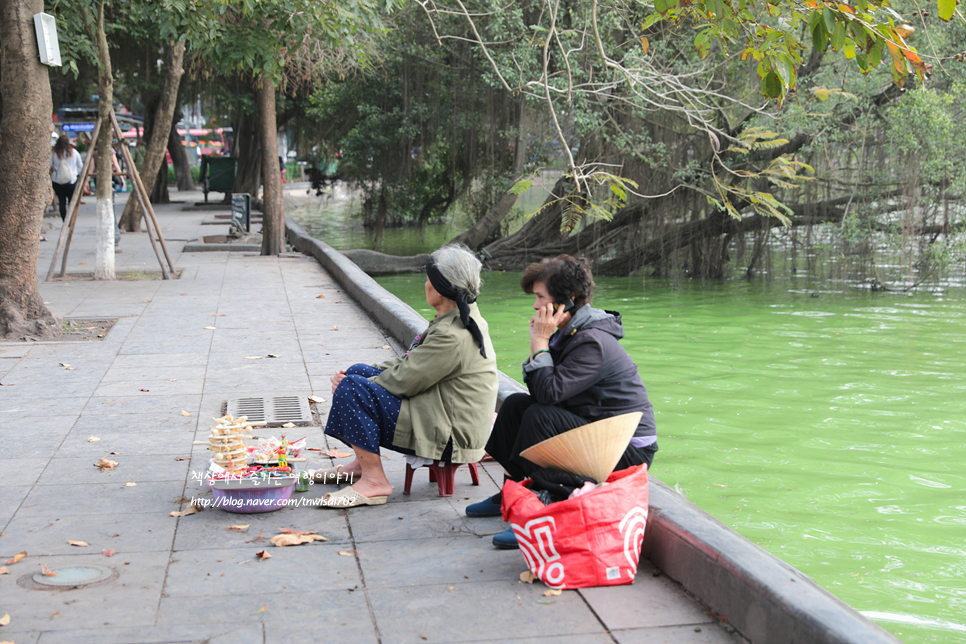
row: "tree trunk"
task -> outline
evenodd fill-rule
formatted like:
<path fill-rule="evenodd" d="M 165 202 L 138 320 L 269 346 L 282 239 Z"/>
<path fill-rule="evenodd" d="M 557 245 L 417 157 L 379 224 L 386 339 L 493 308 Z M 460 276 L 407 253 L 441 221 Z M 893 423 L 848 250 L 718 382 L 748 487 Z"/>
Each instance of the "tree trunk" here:
<path fill-rule="evenodd" d="M 497 270 L 513 270 L 504 263 L 522 252 L 523 266 L 534 260 L 530 257 L 543 258 L 531 254 L 530 249 L 537 249 L 543 246 L 558 244 L 566 237 L 560 231 L 563 214 L 563 200 L 570 188 L 570 179 L 566 176 L 562 176 L 557 181 L 540 210 L 532 217 L 515 233 L 490 244 L 484 248 L 485 254 L 489 258 L 488 265 Z M 514 264 L 517 269 L 521 266 Z"/>
<path fill-rule="evenodd" d="M 113 185 L 112 176 L 113 170 L 111 142 L 113 138 L 112 118 L 113 102 L 113 83 L 111 62 L 104 27 L 104 0 L 100 0 L 98 6 L 97 23 L 95 35 L 99 66 L 98 78 L 100 131 L 96 143 L 97 156 L 96 203 L 97 224 L 94 280 L 116 280 L 115 269 L 114 238 Z"/>
<path fill-rule="evenodd" d="M 280 173 L 277 158 L 277 139 L 276 116 L 275 83 L 267 77 L 256 79 L 256 91 L 258 110 L 258 129 L 261 148 L 261 164 L 263 172 L 264 197 L 262 206 L 263 218 L 261 255 L 279 255 L 285 251 L 284 220 L 284 207 Z"/>
<path fill-rule="evenodd" d="M 498 201 L 476 224 L 453 239 L 449 242 L 463 244 L 473 250 L 478 249 L 500 225 L 509 213 L 517 199 L 518 195 L 511 193 L 505 193 Z"/>
<path fill-rule="evenodd" d="M 52 102 L 47 68 L 40 63 L 32 16 L 44 10 L 43 0 L 4 0 L 0 5 L 0 93 L 3 97 L 3 110 L 0 122 L 0 186 L 0 334 L 10 341 L 25 336 L 49 336 L 58 323 L 44 304 L 38 291 L 37 274 L 40 235 L 44 210 L 51 198 L 50 145 Z"/>
<path fill-rule="evenodd" d="M 166 157 L 162 156 L 162 162 L 155 179 L 155 186 L 149 197 L 152 204 L 163 204 L 170 203 L 170 196 L 168 188 L 169 173 L 168 169 L 168 165 Z"/>
<path fill-rule="evenodd" d="M 148 193 L 153 195 L 162 163 L 165 159 L 164 154 L 168 138 L 168 132 L 177 102 L 178 90 L 183 72 L 183 58 L 186 44 L 182 41 L 168 45 L 168 59 L 163 71 L 164 77 L 161 96 L 153 118 L 153 126 L 149 137 L 141 172 L 141 178 Z M 133 195 L 128 201 L 121 221 L 122 229 L 134 232 L 139 231 L 142 215 Z M 167 168 L 164 166 L 164 197 L 166 197 Z M 163 201 L 155 200 L 152 195 L 151 202 L 162 203 Z"/>
<path fill-rule="evenodd" d="M 177 122 L 183 118 L 179 110 L 173 119 L 168 141 L 168 150 L 171 155 L 176 177 L 177 187 L 179 191 L 190 191 L 196 189 L 190 171 L 190 165 L 182 138 L 177 130 Z"/>
<path fill-rule="evenodd" d="M 235 179 L 232 192 L 240 194 L 246 193 L 251 195 L 254 203 L 257 198 L 259 189 L 261 185 L 261 160 L 259 139 L 255 126 L 255 120 L 252 116 L 243 113 L 239 116 L 231 155 L 238 159 Z M 272 164 L 277 166 L 277 160 Z"/>

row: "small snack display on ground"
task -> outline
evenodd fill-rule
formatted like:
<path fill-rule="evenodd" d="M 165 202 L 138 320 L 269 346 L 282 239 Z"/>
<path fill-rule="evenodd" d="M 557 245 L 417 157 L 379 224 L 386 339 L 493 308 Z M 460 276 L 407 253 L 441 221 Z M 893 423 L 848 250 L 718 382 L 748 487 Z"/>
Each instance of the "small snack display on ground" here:
<path fill-rule="evenodd" d="M 209 441 L 209 450 L 215 452 L 211 462 L 230 474 L 243 470 L 247 467 L 248 455 L 248 449 L 244 442 L 246 433 L 251 434 L 253 426 L 267 424 L 263 421 L 259 423 L 248 423 L 246 415 L 236 419 L 229 415 L 214 419 L 216 425 L 210 428 Z"/>
<path fill-rule="evenodd" d="M 253 446 L 246 446 L 244 440 L 252 440 L 257 437 L 243 435 L 252 433 L 252 426 L 265 425 L 264 421 L 249 423 L 246 416 L 236 418 L 225 416 L 216 419 L 209 438 L 210 450 L 216 452 L 209 465 L 209 484 L 212 489 L 215 506 L 226 511 L 240 513 L 257 513 L 274 511 L 284 506 L 290 498 L 295 484 L 300 474 L 297 463 L 305 461 L 299 454 L 305 443 L 305 438 L 290 443 L 283 434 L 281 440 L 274 437 L 259 437 L 260 442 Z"/>

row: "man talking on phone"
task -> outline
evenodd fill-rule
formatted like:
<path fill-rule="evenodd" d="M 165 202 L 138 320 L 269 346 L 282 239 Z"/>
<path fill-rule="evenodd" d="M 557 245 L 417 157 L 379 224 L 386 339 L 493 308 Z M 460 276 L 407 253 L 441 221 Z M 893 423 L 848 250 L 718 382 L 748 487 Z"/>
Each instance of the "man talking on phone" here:
<path fill-rule="evenodd" d="M 653 409 L 636 365 L 620 344 L 623 333 L 620 313 L 590 307 L 595 285 L 587 260 L 562 255 L 531 264 L 522 275 L 521 284 L 524 291 L 534 296 L 534 314 L 530 321 L 530 355 L 522 367 L 529 394 L 512 394 L 503 402 L 485 451 L 504 467 L 507 478 L 520 482 L 539 467 L 519 455 L 526 449 L 556 435 L 605 418 L 640 411 L 642 416 L 637 428 L 615 471 L 642 464 L 650 465 L 658 448 Z M 467 507 L 466 514 L 471 517 L 500 516 L 502 498 L 499 494 Z M 506 549 L 519 547 L 511 528 L 493 538 L 495 547 Z"/>

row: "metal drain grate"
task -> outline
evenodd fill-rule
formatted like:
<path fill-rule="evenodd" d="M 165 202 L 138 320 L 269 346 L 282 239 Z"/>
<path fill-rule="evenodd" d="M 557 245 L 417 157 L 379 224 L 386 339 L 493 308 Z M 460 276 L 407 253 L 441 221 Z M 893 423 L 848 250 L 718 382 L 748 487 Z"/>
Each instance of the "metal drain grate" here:
<path fill-rule="evenodd" d="M 257 397 L 233 399 L 227 401 L 226 413 L 234 417 L 247 416 L 249 421 L 266 421 L 269 426 L 279 426 L 285 423 L 312 423 L 312 416 L 308 398 L 304 396 L 281 396 L 277 397 Z"/>

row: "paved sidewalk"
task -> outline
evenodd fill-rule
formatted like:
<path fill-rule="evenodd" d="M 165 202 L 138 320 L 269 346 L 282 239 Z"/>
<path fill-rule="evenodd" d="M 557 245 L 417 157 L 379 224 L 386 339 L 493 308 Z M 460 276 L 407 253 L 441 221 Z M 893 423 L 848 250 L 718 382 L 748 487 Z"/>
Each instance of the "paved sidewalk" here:
<path fill-rule="evenodd" d="M 375 362 L 400 350 L 311 258 L 293 252 L 277 258 L 230 252 L 181 253 L 185 241 L 227 232 L 227 225 L 201 225 L 211 212 L 187 212 L 177 202 L 156 209 L 181 280 L 95 282 L 70 279 L 41 284 L 42 295 L 55 316 L 71 318 L 120 316 L 104 341 L 83 343 L 0 343 L 0 383 L 0 427 L 5 452 L 0 461 L 0 557 L 7 561 L 24 549 L 29 555 L 0 575 L 0 618 L 8 612 L 11 623 L 0 628 L 0 641 L 27 643 L 320 642 L 500 642 L 572 644 L 667 642 L 718 644 L 741 641 L 678 586 L 642 560 L 637 581 L 631 586 L 570 591 L 549 598 L 542 583 L 524 584 L 517 579 L 526 568 L 519 552 L 494 550 L 489 537 L 505 528 L 500 519 L 467 519 L 464 506 L 498 491 L 499 467 L 481 467 L 481 487 L 472 487 L 465 467 L 458 472 L 455 497 L 439 498 L 424 469 L 416 474 L 411 497 L 402 495 L 405 460 L 391 452 L 384 464 L 397 491 L 386 506 L 337 510 L 292 506 L 272 513 L 244 515 L 213 509 L 178 519 L 167 513 L 185 508 L 176 501 L 203 492 L 191 475 L 204 470 L 210 453 L 199 445 L 226 400 L 250 396 L 317 395 L 330 400 L 329 375 L 354 362 Z M 65 590 L 36 590 L 30 580 L 42 565 L 55 569 L 71 565 L 108 566 L 116 576 L 95 586 Z M 86 198 L 72 243 L 67 273 L 91 271 L 94 261 L 94 202 Z M 159 267 L 144 233 L 122 235 L 117 270 L 156 271 Z M 286 548 L 272 547 L 266 539 L 286 529 L 315 531 L 331 541 Z M 60 227 L 59 218 L 48 218 L 37 274 L 45 277 Z M 344 445 L 327 443 L 320 427 L 290 429 L 293 439 L 306 434 L 309 447 L 344 449 Z M 115 470 L 101 471 L 92 465 L 104 455 L 120 463 Z M 301 497 L 316 499 L 332 487 L 315 486 Z M 315 468 L 330 464 L 320 452 L 308 452 Z M 202 201 L 201 192 L 172 195 L 183 201 Z M 246 533 L 227 530 L 234 524 L 251 524 Z M 263 549 L 272 557 L 260 562 L 254 553 Z M 67 540 L 86 541 L 87 547 L 70 546 Z M 317 405 L 324 420 L 329 403 Z"/>

